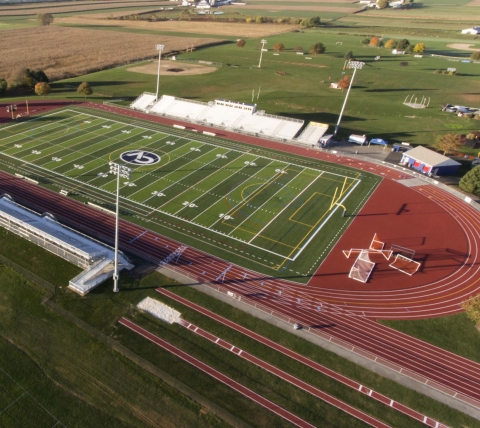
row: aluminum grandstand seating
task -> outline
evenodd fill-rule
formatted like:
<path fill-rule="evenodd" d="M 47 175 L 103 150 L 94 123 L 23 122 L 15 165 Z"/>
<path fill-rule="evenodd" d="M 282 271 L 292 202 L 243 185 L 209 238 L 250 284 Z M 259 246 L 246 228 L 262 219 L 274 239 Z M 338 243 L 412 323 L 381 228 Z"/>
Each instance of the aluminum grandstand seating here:
<path fill-rule="evenodd" d="M 156 98 L 156 94 L 148 93 L 145 92 L 137 98 L 134 102 L 130 104 L 130 108 L 137 110 L 145 111 L 155 102 Z"/>

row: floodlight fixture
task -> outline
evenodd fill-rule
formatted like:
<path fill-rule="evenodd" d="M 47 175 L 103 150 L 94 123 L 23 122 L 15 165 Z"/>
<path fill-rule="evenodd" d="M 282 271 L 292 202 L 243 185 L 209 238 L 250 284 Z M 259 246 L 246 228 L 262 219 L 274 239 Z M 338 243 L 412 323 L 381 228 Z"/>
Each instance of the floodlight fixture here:
<path fill-rule="evenodd" d="M 340 113 L 336 127 L 335 126 L 334 136 L 336 136 L 339 128 L 340 126 L 341 119 L 348 99 L 349 93 L 351 89 L 355 75 L 357 70 L 362 68 L 365 64 L 364 62 L 358 61 L 349 61 L 346 67 L 350 69 L 354 69 L 353 75 L 348 88 L 342 108 Z"/>
<path fill-rule="evenodd" d="M 119 292 L 118 283 L 119 276 L 118 273 L 118 255 L 119 215 L 119 204 L 120 182 L 120 177 L 130 179 L 131 175 L 132 169 L 124 165 L 118 164 L 114 162 L 109 162 L 110 169 L 110 173 L 117 176 L 117 183 L 116 204 L 115 227 L 115 242 L 114 275 L 113 277 L 114 281 L 114 292 Z"/>
<path fill-rule="evenodd" d="M 262 45 L 260 54 L 260 58 L 258 68 L 261 68 L 262 55 L 264 50 L 264 46 L 267 42 L 266 38 L 261 40 Z"/>
<path fill-rule="evenodd" d="M 158 101 L 159 88 L 160 74 L 160 67 L 161 55 L 164 49 L 165 45 L 159 44 L 158 44 L 155 46 L 157 51 L 159 51 L 158 68 L 157 77 L 157 81 L 156 100 Z"/>

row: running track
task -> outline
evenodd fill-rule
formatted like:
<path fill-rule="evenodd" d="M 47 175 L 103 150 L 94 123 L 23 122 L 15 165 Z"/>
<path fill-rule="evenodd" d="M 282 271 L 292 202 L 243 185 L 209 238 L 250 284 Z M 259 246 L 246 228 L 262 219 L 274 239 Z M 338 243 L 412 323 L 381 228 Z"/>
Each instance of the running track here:
<path fill-rule="evenodd" d="M 416 318 L 460 312 L 460 302 L 480 290 L 478 257 L 480 212 L 434 185 L 424 185 L 411 190 L 424 194 L 449 212 L 464 231 L 469 247 L 468 256 L 455 272 L 440 281 L 412 289 L 370 293 L 341 290 L 315 289 L 315 294 L 309 289 L 307 294 L 306 287 L 280 279 L 268 278 L 237 266 L 230 269 L 223 287 L 276 313 L 279 317 L 311 327 L 312 331 L 350 344 L 351 348 L 361 352 L 366 351 L 384 364 L 402 368 L 402 372 L 412 377 L 416 377 L 441 390 L 445 388 L 456 391 L 457 397 L 466 401 L 473 398 L 472 404 L 480 406 L 475 400 L 480 400 L 480 365 L 471 361 L 376 323 L 374 318 Z M 113 235 L 114 223 L 113 217 L 55 193 L 16 178 L 0 171 L 0 191 L 11 194 L 15 200 L 40 212 L 49 211 L 61 221 L 84 232 L 110 243 Z M 182 244 L 169 239 L 126 221 L 121 221 L 120 247 L 157 264 Z M 188 247 L 178 262 L 181 272 L 198 281 L 211 284 L 225 270 L 229 263 Z M 389 179 L 398 179 L 398 171 L 385 166 L 370 164 L 343 157 L 329 159 L 375 173 Z M 306 155 L 306 149 L 281 145 L 282 150 Z M 256 140 L 256 144 L 278 148 L 278 144 Z M 329 299 L 344 300 L 344 305 L 329 303 Z M 130 116 L 152 119 L 151 116 L 134 113 Z M 378 300 L 372 301 L 373 294 L 380 293 Z M 327 157 L 325 153 L 318 153 L 318 158 Z M 241 136 L 242 141 L 248 137 Z M 123 109 L 116 112 L 122 114 Z M 114 110 L 110 107 L 103 109 Z"/>
<path fill-rule="evenodd" d="M 260 405 L 268 409 L 296 426 L 304 428 L 314 428 L 314 426 L 270 401 L 261 396 L 230 378 L 179 349 L 149 332 L 125 318 L 120 318 L 119 323 L 155 344 L 178 357 L 226 385 Z M 385 427 L 385 424 L 375 426 Z"/>
<path fill-rule="evenodd" d="M 157 292 L 174 300 L 224 325 L 245 335 L 250 338 L 295 360 L 357 391 L 359 391 L 377 401 L 431 427 L 444 428 L 444 425 L 418 412 L 379 393 L 364 386 L 359 383 L 328 368 L 271 340 L 202 307 L 163 288 L 156 288 Z M 239 349 L 220 339 L 182 319 L 179 324 L 215 343 L 216 343 L 233 352 Z M 245 356 L 246 352 L 242 350 L 242 356 Z"/>

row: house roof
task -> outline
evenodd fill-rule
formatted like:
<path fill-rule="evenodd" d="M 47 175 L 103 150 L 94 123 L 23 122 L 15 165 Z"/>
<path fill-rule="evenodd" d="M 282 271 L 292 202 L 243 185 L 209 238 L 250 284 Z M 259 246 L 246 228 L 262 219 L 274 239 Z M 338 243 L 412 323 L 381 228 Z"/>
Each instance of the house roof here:
<path fill-rule="evenodd" d="M 420 161 L 433 167 L 452 166 L 457 166 L 462 165 L 458 162 L 453 160 L 448 157 L 426 148 L 422 146 L 419 146 L 405 153 L 404 156 Z"/>

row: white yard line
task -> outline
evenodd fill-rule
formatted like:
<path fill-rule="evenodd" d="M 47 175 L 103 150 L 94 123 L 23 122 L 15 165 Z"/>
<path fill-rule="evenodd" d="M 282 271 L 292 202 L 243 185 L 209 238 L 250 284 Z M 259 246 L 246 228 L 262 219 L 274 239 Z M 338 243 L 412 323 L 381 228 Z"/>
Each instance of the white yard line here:
<path fill-rule="evenodd" d="M 255 178 L 255 176 L 266 168 L 270 166 L 270 164 L 278 161 L 271 160 L 269 164 L 265 165 L 264 167 L 260 169 L 253 175 L 243 182 L 242 181 L 239 185 L 243 184 L 247 181 L 253 178 Z M 226 215 L 228 215 L 233 211 L 241 204 L 246 202 L 247 201 L 243 200 L 239 202 L 226 213 Z M 212 224 L 208 227 L 208 229 L 212 228 L 215 224 L 219 222 L 223 218 L 219 218 Z M 261 187 L 263 187 L 269 180 L 265 181 L 267 182 L 262 183 Z"/>
<path fill-rule="evenodd" d="M 42 141 L 34 147 L 28 147 L 33 149 L 40 145 L 48 144 L 52 147 L 59 147 L 60 149 L 54 152 L 51 152 L 45 155 L 35 159 L 35 163 L 36 162 L 44 158 L 52 156 L 61 151 L 68 150 L 72 152 L 72 153 L 77 152 L 71 148 L 75 147 L 78 144 L 82 144 L 88 141 L 93 138 L 95 138 L 99 135 L 95 135 L 91 137 L 74 144 L 69 147 L 64 147 L 59 144 L 56 144 L 55 141 L 59 139 L 64 139 L 64 134 L 63 136 L 47 141 Z M 93 124 L 84 130 L 86 131 L 90 128 L 93 128 L 97 124 Z M 90 131 L 85 133 L 85 137 L 94 132 L 96 131 Z M 100 142 L 88 147 L 94 146 L 96 144 L 100 144 L 105 142 Z M 51 161 L 45 162 L 50 163 Z M 63 144 L 66 142 L 64 140 Z M 29 154 L 25 156 L 30 156 Z M 48 149 L 43 150 L 49 150 Z"/>
<path fill-rule="evenodd" d="M 22 135 L 29 132 L 32 132 L 32 129 L 31 129 L 18 133 L 13 136 L 18 137 L 13 140 L 8 142 L 7 144 L 15 143 L 16 141 L 20 140 L 26 136 Z M 61 122 L 70 120 L 74 119 L 78 116 L 82 116 L 84 114 L 76 114 L 78 115 L 74 116 L 59 120 L 59 121 L 55 122 L 55 125 L 56 125 L 60 124 L 60 126 L 54 126 L 53 129 L 61 128 L 65 124 L 61 124 L 59 123 Z M 35 128 L 34 127 L 34 131 L 41 129 L 48 126 L 52 125 L 52 123 L 48 123 Z M 0 139 L 0 146 L 2 146 L 1 142 L 12 137 L 12 135 Z M 35 134 L 33 134 L 28 137 L 32 139 L 35 138 Z M 0 131 L 4 130 L 5 128 L 0 128 Z"/>
<path fill-rule="evenodd" d="M 204 179 L 194 185 L 196 186 L 203 181 L 223 170 L 227 167 L 233 163 L 238 161 L 244 155 L 242 155 L 208 175 Z M 219 182 L 216 182 L 213 187 L 209 188 L 209 189 L 202 192 L 198 197 L 190 202 L 194 203 L 206 194 L 209 194 L 212 189 L 227 180 L 231 178 L 231 175 L 226 177 L 226 178 Z M 184 193 L 192 189 L 192 186 L 179 194 L 172 199 L 167 202 L 171 202 L 180 196 Z M 192 219 L 193 220 L 213 206 L 212 205 L 203 211 Z M 173 214 L 176 215 L 182 210 L 186 208 L 185 207 L 183 207 Z M 247 166 L 245 164 L 240 170 L 241 170 Z M 226 152 L 229 153 L 231 152 Z"/>
<path fill-rule="evenodd" d="M 208 152 L 204 153 L 198 158 L 191 160 L 184 165 L 182 166 L 186 167 L 191 164 L 196 162 L 205 155 L 207 155 L 211 151 L 215 149 L 215 148 Z M 168 175 L 169 176 L 179 171 L 173 170 L 167 174 L 162 177 L 158 178 L 157 182 L 166 179 L 168 180 L 167 181 L 172 181 L 167 179 Z M 191 154 L 191 151 L 189 151 L 183 155 L 180 156 L 175 159 L 176 160 L 184 158 L 186 156 Z M 177 181 L 163 189 L 162 190 L 162 191 L 169 188 L 170 187 L 178 182 L 179 181 Z M 143 188 L 135 192 L 128 197 L 130 197 L 141 191 L 143 191 Z M 193 171 L 193 172 L 187 175 L 182 177 L 181 180 L 182 180 L 191 174 L 196 172 L 196 170 Z M 155 176 L 153 174 L 161 168 L 157 168 L 157 170 L 156 170 L 151 173 L 147 173 L 147 174 Z M 137 179 L 137 180 L 133 181 L 133 183 L 136 181 L 144 177 L 143 174 L 142 176 Z M 183 146 L 178 148 L 178 150 L 182 148 L 183 148 Z M 199 147 L 202 149 L 203 145 Z M 150 185 L 155 183 L 156 182 L 149 184 Z"/>
<path fill-rule="evenodd" d="M 331 213 L 318 227 L 312 235 L 299 250 L 297 254 L 292 259 L 294 262 L 297 258 L 303 251 L 308 245 L 311 241 L 318 233 L 328 221 L 338 208 L 340 203 L 341 204 L 345 203 L 344 202 L 357 186 L 360 182 L 360 180 L 356 179 L 356 183 L 355 184 L 339 203 L 336 204 L 336 208 L 332 209 Z"/>
<path fill-rule="evenodd" d="M 267 228 L 277 217 L 281 214 L 295 201 L 315 182 L 323 175 L 322 171 L 308 186 L 293 199 L 276 215 L 247 243 L 249 244 Z M 297 176 L 295 178 L 299 176 L 297 174 Z M 302 172 L 305 171 L 304 169 Z"/>
<path fill-rule="evenodd" d="M 286 187 L 287 187 L 287 184 L 285 184 L 276 192 L 261 205 L 259 207 L 255 207 L 255 211 L 241 222 L 232 230 L 228 233 L 229 237 L 234 231 L 253 216 L 254 216 L 257 211 L 262 209 L 262 207 L 270 201 L 275 195 L 281 191 Z M 288 168 L 288 164 L 281 170 L 283 171 Z M 288 183 L 290 183 L 296 176 L 292 178 L 291 178 Z M 274 185 L 275 181 L 271 183 Z M 300 172 L 302 172 L 306 169 L 304 169 Z M 278 176 L 275 180 L 279 178 Z M 279 175 L 282 176 L 283 174 Z"/>

